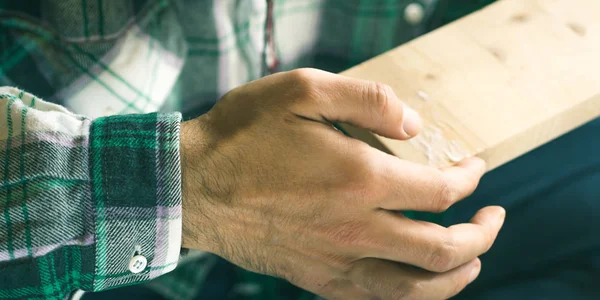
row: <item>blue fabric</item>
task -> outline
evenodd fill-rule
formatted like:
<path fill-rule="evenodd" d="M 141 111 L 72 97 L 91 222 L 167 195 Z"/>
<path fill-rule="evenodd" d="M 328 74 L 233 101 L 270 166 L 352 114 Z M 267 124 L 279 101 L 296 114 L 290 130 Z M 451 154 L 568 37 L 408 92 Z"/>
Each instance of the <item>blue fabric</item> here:
<path fill-rule="evenodd" d="M 600 299 L 600 118 L 549 143 L 484 176 L 476 192 L 469 198 L 454 206 L 450 212 L 442 216 L 442 224 L 448 225 L 466 221 L 480 208 L 487 205 L 500 205 L 506 208 L 507 216 L 504 226 L 491 250 L 482 257 L 482 271 L 478 279 L 461 294 L 457 299 Z"/>

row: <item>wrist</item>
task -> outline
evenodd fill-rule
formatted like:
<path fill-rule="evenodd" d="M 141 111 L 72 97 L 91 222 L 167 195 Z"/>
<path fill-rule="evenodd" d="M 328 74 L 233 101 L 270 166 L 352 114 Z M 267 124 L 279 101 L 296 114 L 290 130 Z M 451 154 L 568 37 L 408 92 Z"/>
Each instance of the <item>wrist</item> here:
<path fill-rule="evenodd" d="M 200 118 L 187 121 L 181 123 L 180 136 L 180 152 L 182 181 L 182 247 L 210 252 L 215 251 L 212 235 L 208 233 L 215 227 L 211 223 L 212 218 L 209 212 L 211 205 L 208 191 L 203 188 L 204 184 L 207 165 L 202 162 L 206 152 L 208 136 Z"/>

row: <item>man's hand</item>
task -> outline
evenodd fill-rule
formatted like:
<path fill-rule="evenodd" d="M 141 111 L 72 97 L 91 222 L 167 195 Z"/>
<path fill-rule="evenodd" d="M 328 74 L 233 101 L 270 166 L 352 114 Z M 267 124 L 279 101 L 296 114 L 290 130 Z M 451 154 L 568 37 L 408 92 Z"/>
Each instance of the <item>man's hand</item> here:
<path fill-rule="evenodd" d="M 406 139 L 417 134 L 421 125 L 417 114 L 404 106 L 387 86 L 310 69 L 302 69 L 266 77 L 232 90 L 208 114 L 182 124 L 183 216 L 183 246 L 211 252 L 252 271 L 285 278 L 292 283 L 327 298 L 344 299 L 445 299 L 459 292 L 478 275 L 480 268 L 479 256 L 490 248 L 504 220 L 504 209 L 490 206 L 479 211 L 470 222 L 446 228 L 430 223 L 408 219 L 397 211 L 409 210 L 439 212 L 473 192 L 486 167 L 480 159 L 467 160 L 454 167 L 440 170 L 404 161 L 370 147 L 365 143 L 345 136 L 332 126 L 332 122 L 344 122 L 369 129 L 378 134 L 395 139 Z"/>

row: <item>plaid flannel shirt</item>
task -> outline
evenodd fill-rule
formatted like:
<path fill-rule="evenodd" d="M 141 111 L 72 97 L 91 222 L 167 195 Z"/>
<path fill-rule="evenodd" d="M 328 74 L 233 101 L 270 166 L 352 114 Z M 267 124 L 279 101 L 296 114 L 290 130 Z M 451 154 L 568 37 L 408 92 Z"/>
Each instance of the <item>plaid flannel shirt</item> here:
<path fill-rule="evenodd" d="M 178 134 L 181 117 L 190 118 L 208 111 L 221 96 L 230 89 L 273 72 L 308 66 L 338 72 L 420 35 L 444 21 L 437 6 L 448 2 L 438 0 L 172 0 L 2 0 L 0 4 L 0 167 L 0 299 L 65 299 L 79 289 L 95 291 L 144 282 L 172 299 L 190 299 L 195 296 L 213 262 L 207 255 L 197 254 L 180 260 L 181 220 L 181 187 Z M 134 255 L 143 255 L 148 263 L 140 274 L 131 272 L 128 264 Z M 470 0 L 476 5 L 491 1 Z M 151 280 L 174 269 L 169 275 Z"/>

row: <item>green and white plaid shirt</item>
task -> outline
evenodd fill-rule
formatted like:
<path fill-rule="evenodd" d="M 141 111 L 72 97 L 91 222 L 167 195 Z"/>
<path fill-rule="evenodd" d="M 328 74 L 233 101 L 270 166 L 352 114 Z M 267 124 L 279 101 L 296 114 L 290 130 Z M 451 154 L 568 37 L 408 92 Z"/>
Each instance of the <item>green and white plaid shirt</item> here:
<path fill-rule="evenodd" d="M 213 261 L 200 253 L 181 258 L 181 187 L 178 134 L 181 117 L 190 118 L 208 111 L 223 94 L 235 87 L 273 72 L 308 66 L 338 72 L 420 35 L 444 21 L 439 8 L 449 3 L 440 0 L 67 0 L 2 0 L 0 4 L 0 93 L 0 281 L 0 299 L 65 299 L 80 289 L 94 291 L 145 282 L 172 299 L 190 299 L 194 297 Z M 146 258 L 147 264 L 136 271 L 128 265 L 134 255 Z M 470 0 L 475 5 L 489 1 Z M 171 271 L 168 275 L 150 280 Z"/>

